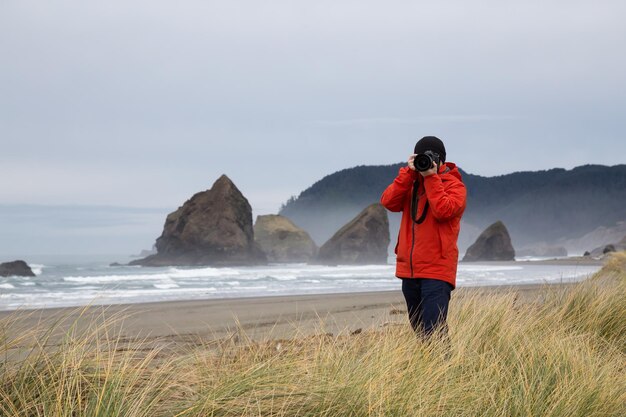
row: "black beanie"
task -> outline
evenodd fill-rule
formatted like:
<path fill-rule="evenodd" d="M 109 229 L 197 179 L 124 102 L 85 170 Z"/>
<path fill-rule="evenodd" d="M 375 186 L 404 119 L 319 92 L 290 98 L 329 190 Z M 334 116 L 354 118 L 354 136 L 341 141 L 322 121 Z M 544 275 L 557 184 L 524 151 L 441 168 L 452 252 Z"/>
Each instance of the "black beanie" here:
<path fill-rule="evenodd" d="M 446 158 L 446 152 L 445 147 L 442 141 L 438 138 L 434 136 L 425 136 L 417 142 L 414 149 L 414 153 L 419 154 L 423 153 L 429 150 L 438 154 L 441 158 L 441 162 L 445 162 Z"/>

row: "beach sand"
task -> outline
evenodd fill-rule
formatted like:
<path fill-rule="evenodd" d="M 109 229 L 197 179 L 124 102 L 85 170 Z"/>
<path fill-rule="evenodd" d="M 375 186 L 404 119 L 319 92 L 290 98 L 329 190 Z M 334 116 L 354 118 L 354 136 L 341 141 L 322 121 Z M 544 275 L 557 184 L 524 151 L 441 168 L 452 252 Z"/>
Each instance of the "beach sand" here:
<path fill-rule="evenodd" d="M 150 345 L 163 347 L 182 346 L 207 342 L 228 338 L 259 341 L 271 339 L 286 339 L 317 334 L 348 334 L 390 325 L 408 325 L 405 302 L 398 282 L 398 290 L 390 291 L 311 295 L 283 296 L 160 302 L 122 305 L 94 306 L 82 308 L 62 308 L 0 312 L 0 320 L 8 318 L 12 323 L 7 330 L 9 339 L 34 328 L 48 329 L 57 322 L 55 334 L 48 342 L 55 345 L 74 323 L 80 335 L 88 326 L 104 320 L 109 323 L 116 322 L 113 333 L 124 343 L 132 343 L 139 340 Z M 485 294 L 515 292 L 515 302 L 537 302 L 549 289 L 564 289 L 571 284 L 531 285 L 456 288 L 452 293 L 449 313 L 454 315 L 455 303 L 463 297 Z"/>

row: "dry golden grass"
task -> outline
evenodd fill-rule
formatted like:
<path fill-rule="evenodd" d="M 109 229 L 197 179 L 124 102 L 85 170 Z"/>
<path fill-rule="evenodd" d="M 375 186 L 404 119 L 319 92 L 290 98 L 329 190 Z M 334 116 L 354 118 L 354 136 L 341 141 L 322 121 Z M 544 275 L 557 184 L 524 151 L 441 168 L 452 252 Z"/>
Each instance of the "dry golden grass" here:
<path fill-rule="evenodd" d="M 3 338 L 4 354 L 0 384 L 0 415 L 7 416 L 437 416 L 626 416 L 626 253 L 614 254 L 603 269 L 591 279 L 560 292 L 546 288 L 542 303 L 516 303 L 514 293 L 466 296 L 453 303 L 449 317 L 450 338 L 436 337 L 427 342 L 418 341 L 407 324 L 342 336 L 321 335 L 285 340 L 252 341 L 230 338 L 164 353 L 146 342 L 122 343 L 112 320 L 96 322 L 86 331 L 69 330 L 61 344 L 46 346 L 46 333 L 34 339 L 25 333 L 18 339 Z M 3 335 L 15 322 L 8 320 L 0 324 Z M 7 357 L 22 345 L 20 358 Z M 23 346 L 29 343 L 27 355 Z"/>

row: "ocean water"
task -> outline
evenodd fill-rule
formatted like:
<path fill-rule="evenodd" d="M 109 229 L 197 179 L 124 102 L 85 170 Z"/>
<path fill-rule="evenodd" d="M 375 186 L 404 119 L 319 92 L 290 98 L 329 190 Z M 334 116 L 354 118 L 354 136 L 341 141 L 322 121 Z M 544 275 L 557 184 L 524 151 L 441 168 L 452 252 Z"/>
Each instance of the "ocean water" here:
<path fill-rule="evenodd" d="M 395 265 L 325 266 L 301 264 L 280 264 L 252 267 L 199 267 L 195 268 L 169 267 L 154 268 L 130 266 L 112 267 L 103 262 L 52 262 L 45 264 L 30 264 L 37 277 L 0 277 L 0 310 L 11 310 L 27 308 L 45 308 L 94 304 L 111 304 L 174 300 L 210 299 L 235 297 L 358 292 L 384 290 L 401 290 L 401 281 L 394 276 Z M 469 286 L 569 282 L 583 279 L 597 271 L 599 266 L 549 265 L 510 262 L 510 263 L 458 264 L 457 287 Z"/>

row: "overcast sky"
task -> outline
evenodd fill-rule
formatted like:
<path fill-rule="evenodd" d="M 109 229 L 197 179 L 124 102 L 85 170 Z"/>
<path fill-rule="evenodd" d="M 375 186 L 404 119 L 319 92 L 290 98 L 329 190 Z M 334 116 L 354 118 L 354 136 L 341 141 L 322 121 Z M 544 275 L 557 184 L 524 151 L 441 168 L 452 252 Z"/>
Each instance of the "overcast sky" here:
<path fill-rule="evenodd" d="M 275 213 L 284 201 L 333 171 L 363 164 L 389 164 L 405 161 L 416 140 L 425 135 L 437 135 L 446 142 L 449 159 L 472 173 L 486 175 L 596 163 L 611 165 L 626 162 L 626 2 L 620 1 L 376 1 L 84 1 L 0 1 L 0 204 L 83 204 L 175 208 L 197 191 L 208 189 L 223 172 L 228 175 L 249 199 L 256 214 Z"/>

